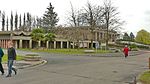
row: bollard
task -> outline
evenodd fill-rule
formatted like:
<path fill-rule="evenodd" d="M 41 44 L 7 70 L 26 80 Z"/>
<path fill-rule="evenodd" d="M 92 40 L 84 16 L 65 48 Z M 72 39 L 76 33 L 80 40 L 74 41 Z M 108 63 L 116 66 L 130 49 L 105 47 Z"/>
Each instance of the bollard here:
<path fill-rule="evenodd" d="M 137 80 L 135 75 L 133 84 L 137 84 Z"/>

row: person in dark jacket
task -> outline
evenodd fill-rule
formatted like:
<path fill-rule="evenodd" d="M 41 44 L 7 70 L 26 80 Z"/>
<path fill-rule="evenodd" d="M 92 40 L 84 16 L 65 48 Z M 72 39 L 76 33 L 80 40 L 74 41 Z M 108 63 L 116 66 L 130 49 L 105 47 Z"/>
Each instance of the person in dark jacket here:
<path fill-rule="evenodd" d="M 0 70 L 3 76 L 4 74 L 4 70 L 2 64 L 2 58 L 4 54 L 4 53 L 1 47 L 0 48 Z"/>
<path fill-rule="evenodd" d="M 8 53 L 8 65 L 7 63 L 8 67 L 8 75 L 5 77 L 11 77 L 12 69 L 15 73 L 16 76 L 17 72 L 15 68 L 13 67 L 13 63 L 15 59 L 16 61 L 16 52 L 14 48 L 13 49 L 13 45 L 12 41 L 9 41 L 8 44 L 8 51 L 7 49 Z"/>

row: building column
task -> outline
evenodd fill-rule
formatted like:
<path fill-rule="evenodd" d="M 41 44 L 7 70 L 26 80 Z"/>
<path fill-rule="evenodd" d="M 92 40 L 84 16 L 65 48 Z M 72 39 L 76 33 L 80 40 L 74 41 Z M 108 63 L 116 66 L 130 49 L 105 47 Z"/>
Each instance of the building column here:
<path fill-rule="evenodd" d="M 73 50 L 75 47 L 75 43 L 73 41 Z"/>
<path fill-rule="evenodd" d="M 3 48 L 5 48 L 5 40 L 3 40 Z"/>
<path fill-rule="evenodd" d="M 38 47 L 41 47 L 41 41 L 38 41 Z"/>
<path fill-rule="evenodd" d="M 29 48 L 32 49 L 32 40 L 29 40 Z"/>
<path fill-rule="evenodd" d="M 87 48 L 91 48 L 89 46 L 89 42 L 87 42 Z"/>
<path fill-rule="evenodd" d="M 22 48 L 22 40 L 20 40 L 19 44 L 19 48 Z"/>
<path fill-rule="evenodd" d="M 46 41 L 46 48 L 49 49 L 49 41 Z"/>
<path fill-rule="evenodd" d="M 7 48 L 7 40 L 5 40 L 5 48 Z"/>
<path fill-rule="evenodd" d="M 4 48 L 4 40 L 2 40 L 2 48 Z"/>
<path fill-rule="evenodd" d="M 5 39 L 4 42 L 4 48 L 6 48 L 5 45 Z"/>
<path fill-rule="evenodd" d="M 61 50 L 63 47 L 63 41 L 61 41 Z"/>
<path fill-rule="evenodd" d="M 8 40 L 6 40 L 6 48 L 8 48 Z"/>
<path fill-rule="evenodd" d="M 56 49 L 56 41 L 54 41 L 54 49 Z"/>
<path fill-rule="evenodd" d="M 18 48 L 17 41 L 16 39 L 15 44 L 15 48 L 17 49 Z"/>
<path fill-rule="evenodd" d="M 93 40 L 97 41 L 97 32 L 95 32 L 95 39 Z"/>
<path fill-rule="evenodd" d="M 105 33 L 103 31 L 102 33 L 102 39 L 106 38 L 105 37 Z"/>
<path fill-rule="evenodd" d="M 2 47 L 2 43 L 0 39 L 0 47 Z"/>
<path fill-rule="evenodd" d="M 69 48 L 69 42 L 67 40 L 67 48 Z"/>

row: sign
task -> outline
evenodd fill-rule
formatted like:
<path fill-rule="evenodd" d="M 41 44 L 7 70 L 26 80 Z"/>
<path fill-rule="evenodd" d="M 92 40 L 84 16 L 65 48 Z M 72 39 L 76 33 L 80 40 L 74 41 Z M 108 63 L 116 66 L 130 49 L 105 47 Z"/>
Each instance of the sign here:
<path fill-rule="evenodd" d="M 106 43 L 101 43 L 101 46 L 106 46 Z"/>

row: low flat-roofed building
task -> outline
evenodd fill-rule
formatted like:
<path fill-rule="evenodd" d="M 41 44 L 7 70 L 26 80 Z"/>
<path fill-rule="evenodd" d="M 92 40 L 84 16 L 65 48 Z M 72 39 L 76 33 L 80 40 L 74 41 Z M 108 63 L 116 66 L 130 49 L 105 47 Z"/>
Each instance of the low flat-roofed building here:
<path fill-rule="evenodd" d="M 93 35 L 91 33 L 89 29 L 85 28 L 57 28 L 55 33 L 56 35 L 56 37 L 54 41 L 49 41 L 45 42 L 41 41 L 38 42 L 38 46 L 40 47 L 53 49 L 60 48 L 76 48 L 74 47 L 79 46 L 81 48 L 90 48 L 91 42 L 91 38 L 93 41 L 93 47 L 96 47 L 96 43 L 99 42 L 103 43 L 104 41 L 105 43 L 106 35 L 106 30 L 100 29 L 95 29 Z M 0 46 L 3 48 L 7 48 L 7 44 L 10 39 L 13 41 L 15 49 L 16 48 L 36 48 L 36 46 L 37 42 L 33 41 L 31 37 L 31 32 L 17 31 L 12 31 L 14 32 L 8 31 L 0 31 Z M 109 42 L 115 42 L 118 35 L 117 32 L 113 31 L 110 31 L 109 34 Z"/>

